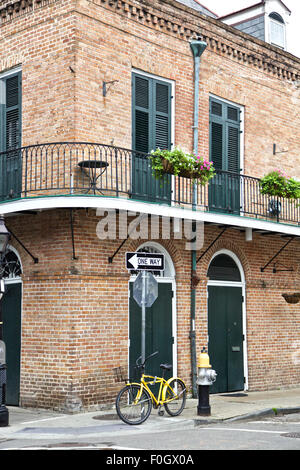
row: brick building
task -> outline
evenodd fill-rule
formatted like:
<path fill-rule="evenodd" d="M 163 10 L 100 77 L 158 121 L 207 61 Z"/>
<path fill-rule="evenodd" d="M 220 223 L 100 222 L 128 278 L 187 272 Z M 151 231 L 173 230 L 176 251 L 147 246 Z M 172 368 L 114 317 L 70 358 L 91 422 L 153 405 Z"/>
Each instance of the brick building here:
<path fill-rule="evenodd" d="M 21 0 L 0 1 L 1 189 L 1 212 L 12 235 L 2 270 L 7 290 L 2 302 L 3 333 L 7 348 L 8 378 L 8 404 L 51 408 L 70 411 L 106 405 L 121 386 L 113 381 L 113 368 L 120 365 L 129 367 L 140 352 L 140 311 L 132 296 L 132 285 L 137 273 L 126 270 L 124 253 L 138 250 L 165 253 L 166 270 L 158 276 L 158 298 L 147 314 L 147 354 L 159 349 L 160 355 L 151 364 L 154 369 L 160 362 L 172 361 L 173 371 L 185 380 L 191 390 L 195 374 L 196 358 L 204 345 L 219 376 L 212 391 L 261 390 L 299 386 L 300 304 L 288 304 L 281 294 L 299 292 L 299 208 L 296 202 L 283 199 L 278 202 L 260 194 L 258 178 L 279 167 L 292 177 L 300 178 L 299 101 L 300 59 L 196 9 L 174 0 Z M 207 187 L 196 186 L 197 195 L 189 178 L 169 176 L 163 185 L 152 177 L 147 155 L 153 148 L 178 146 L 192 153 L 196 127 L 198 153 L 213 160 L 218 174 Z M 200 40 L 207 45 L 201 57 L 197 105 L 194 104 L 196 67 L 191 45 Z M 194 221 L 204 233 L 202 245 L 191 250 L 187 221 Z M 198 123 L 193 121 L 198 104 Z"/>

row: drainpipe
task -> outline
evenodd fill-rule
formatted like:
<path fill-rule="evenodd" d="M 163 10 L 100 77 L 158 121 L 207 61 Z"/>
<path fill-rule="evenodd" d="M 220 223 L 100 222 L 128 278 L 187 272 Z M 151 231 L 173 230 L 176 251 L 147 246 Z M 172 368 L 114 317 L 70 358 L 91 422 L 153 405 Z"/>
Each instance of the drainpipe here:
<path fill-rule="evenodd" d="M 196 302 L 196 283 L 193 281 L 196 276 L 196 250 L 191 250 L 191 287 L 190 332 L 191 355 L 192 377 L 192 387 L 193 397 L 197 398 L 197 368 L 196 345 L 195 320 Z M 207 45 L 204 41 L 198 40 L 191 40 L 190 45 L 194 59 L 194 113 L 193 136 L 193 151 L 196 156 L 198 153 L 198 131 L 199 109 L 199 82 L 200 62 L 200 58 Z M 197 199 L 197 185 L 193 184 L 193 200 L 192 209 L 196 211 Z M 193 225 L 193 234 L 196 230 L 196 223 L 194 220 Z"/>

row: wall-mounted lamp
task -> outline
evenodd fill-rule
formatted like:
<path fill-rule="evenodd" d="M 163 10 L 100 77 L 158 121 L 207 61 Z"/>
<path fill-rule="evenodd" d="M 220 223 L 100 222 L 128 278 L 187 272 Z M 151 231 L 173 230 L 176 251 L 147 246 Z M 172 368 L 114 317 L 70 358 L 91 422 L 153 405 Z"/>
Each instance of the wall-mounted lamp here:
<path fill-rule="evenodd" d="M 111 81 L 107 81 L 109 82 L 103 81 L 102 92 L 103 90 L 103 96 L 106 97 L 107 93 L 109 90 L 111 86 L 112 85 L 117 82 L 119 82 L 119 80 L 115 80 Z M 107 86 L 110 85 L 109 87 Z"/>

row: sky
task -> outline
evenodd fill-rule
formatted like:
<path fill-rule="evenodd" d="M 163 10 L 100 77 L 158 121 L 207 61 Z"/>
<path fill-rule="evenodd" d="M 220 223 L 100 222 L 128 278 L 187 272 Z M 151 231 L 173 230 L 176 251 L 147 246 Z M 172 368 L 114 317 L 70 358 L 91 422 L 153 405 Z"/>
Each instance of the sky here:
<path fill-rule="evenodd" d="M 289 32 L 288 52 L 300 57 L 300 0 L 283 0 L 283 3 L 290 9 L 292 13 L 290 17 Z M 200 0 L 200 4 L 201 3 L 215 13 L 220 16 L 230 13 L 255 4 L 259 2 L 259 0 Z"/>

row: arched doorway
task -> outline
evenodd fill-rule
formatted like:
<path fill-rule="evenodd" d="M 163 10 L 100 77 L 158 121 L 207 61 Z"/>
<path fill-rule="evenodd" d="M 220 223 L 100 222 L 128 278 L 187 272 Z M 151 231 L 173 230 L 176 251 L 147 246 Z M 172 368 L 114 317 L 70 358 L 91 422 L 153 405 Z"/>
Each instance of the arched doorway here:
<path fill-rule="evenodd" d="M 236 255 L 228 250 L 221 250 L 215 254 L 211 261 L 207 274 L 209 278 L 208 285 L 208 350 L 210 359 L 212 366 L 217 372 L 217 380 L 210 389 L 211 393 L 215 393 L 230 392 L 244 390 L 247 384 L 246 379 L 245 317 L 245 280 L 242 266 Z"/>
<path fill-rule="evenodd" d="M 2 299 L 1 304 L 3 319 L 3 337 L 6 347 L 7 380 L 6 391 L 6 405 L 19 406 L 20 384 L 20 366 L 21 344 L 21 315 L 22 293 L 22 280 L 21 282 L 22 267 L 20 259 L 16 251 L 13 247 L 9 247 L 4 257 L 1 269 L 1 275 L 5 282 L 5 293 Z"/>
<path fill-rule="evenodd" d="M 145 353 L 146 357 L 155 351 L 159 351 L 158 355 L 149 360 L 146 371 L 154 375 L 160 375 L 161 371 L 159 365 L 162 363 L 169 363 L 173 365 L 172 371 L 166 371 L 165 377 L 171 376 L 177 373 L 176 338 L 176 293 L 175 270 L 172 260 L 168 252 L 159 244 L 155 242 L 147 242 L 138 248 L 137 252 L 154 253 L 161 253 L 165 255 L 165 269 L 163 272 L 157 271 L 152 272 L 158 283 L 158 296 L 151 308 L 146 308 L 146 342 Z M 129 286 L 130 297 L 129 300 L 129 374 L 134 377 L 134 368 L 136 360 L 141 354 L 141 308 L 136 302 L 133 297 L 133 283 L 136 278 L 137 272 L 131 270 L 131 276 Z"/>

